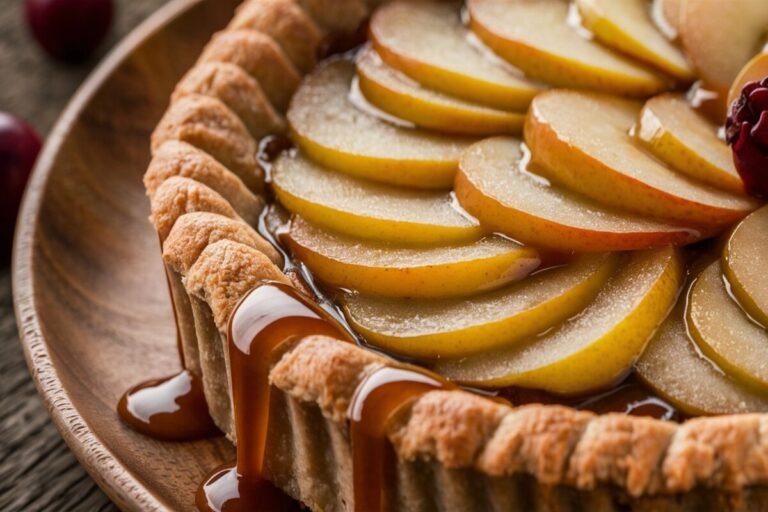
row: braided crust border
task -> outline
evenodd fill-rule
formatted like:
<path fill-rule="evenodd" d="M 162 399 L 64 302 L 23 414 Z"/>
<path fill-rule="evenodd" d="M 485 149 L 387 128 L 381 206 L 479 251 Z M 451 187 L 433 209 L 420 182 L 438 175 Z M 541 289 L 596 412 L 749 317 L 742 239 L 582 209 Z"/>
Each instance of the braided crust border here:
<path fill-rule="evenodd" d="M 173 95 L 173 102 L 151 138 L 154 157 L 144 181 L 153 206 L 151 218 L 163 242 L 163 257 L 170 272 L 179 278 L 191 300 L 204 302 L 219 334 L 225 333 L 228 316 L 253 283 L 265 278 L 287 280 L 276 265 L 280 257 L 252 228 L 262 207 L 263 174 L 255 159 L 257 140 L 267 134 L 285 132 L 284 113 L 303 73 L 311 69 L 317 53 L 330 33 L 350 32 L 360 25 L 377 2 L 360 0 L 247 0 L 239 9 L 229 28 L 216 35 Z M 527 473 L 544 485 L 567 485 L 586 492 L 603 485 L 617 486 L 633 497 L 686 493 L 700 487 L 720 489 L 737 496 L 749 487 L 768 485 L 768 416 L 757 414 L 694 419 L 681 424 L 617 414 L 597 415 L 560 406 L 511 407 L 462 391 L 434 391 L 416 400 L 390 431 L 390 438 L 401 460 L 434 461 L 449 469 L 472 469 L 493 478 Z M 317 404 L 326 418 L 345 426 L 347 406 L 358 383 L 372 369 L 392 362 L 358 347 L 321 337 L 311 337 L 300 342 L 275 365 L 270 375 L 271 385 L 297 400 Z M 216 421 L 231 435 L 231 414 L 228 393 L 219 382 L 217 391 L 206 390 Z"/>

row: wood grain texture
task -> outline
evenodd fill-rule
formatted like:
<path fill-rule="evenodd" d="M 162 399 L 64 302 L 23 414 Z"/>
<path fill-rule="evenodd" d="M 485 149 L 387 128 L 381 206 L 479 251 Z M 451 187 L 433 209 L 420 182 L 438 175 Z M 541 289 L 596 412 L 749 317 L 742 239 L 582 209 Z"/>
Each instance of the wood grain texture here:
<path fill-rule="evenodd" d="M 0 462 L 0 511 L 72 511 L 76 510 L 103 511 L 112 511 L 116 508 L 85 472 L 71 453 L 39 400 L 33 382 L 25 365 L 12 312 L 10 276 L 8 269 L 4 268 L 0 273 Z"/>
<path fill-rule="evenodd" d="M 54 129 L 32 179 L 22 211 L 13 268 L 16 313 L 27 359 L 55 423 L 79 460 L 120 508 L 127 510 L 193 510 L 194 489 L 209 470 L 233 457 L 232 447 L 223 440 L 176 444 L 155 442 L 127 429 L 113 412 L 120 393 L 142 379 L 170 374 L 178 368 L 174 328 L 155 233 L 146 219 L 149 210 L 141 179 L 149 159 L 148 136 L 163 112 L 174 84 L 192 63 L 211 34 L 229 21 L 237 0 L 174 0 L 145 23 L 114 51 L 81 88 Z"/>
<path fill-rule="evenodd" d="M 117 509 L 85 471 L 70 451 L 40 400 L 24 360 L 12 307 L 10 274 L 5 255 L 0 255 L 0 314 L 0 510 L 15 511 L 113 511 Z M 113 29 L 99 51 L 88 61 L 76 66 L 65 66 L 48 58 L 31 39 L 23 19 L 23 2 L 12 2 L 0 12 L 0 103 L 0 109 L 20 115 L 36 126 L 42 135 L 46 135 L 71 96 L 86 75 L 111 47 L 167 0 L 118 0 Z"/>

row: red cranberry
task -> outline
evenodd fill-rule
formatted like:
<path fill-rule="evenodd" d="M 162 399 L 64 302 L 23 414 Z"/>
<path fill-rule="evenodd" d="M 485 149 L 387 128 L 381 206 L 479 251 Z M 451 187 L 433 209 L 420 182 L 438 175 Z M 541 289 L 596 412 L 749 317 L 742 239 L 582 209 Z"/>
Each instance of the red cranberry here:
<path fill-rule="evenodd" d="M 9 114 L 0 112 L 0 260 L 5 260 L 9 254 L 18 210 L 23 192 L 29 176 L 41 147 L 41 140 L 33 128 L 23 121 Z"/>
<path fill-rule="evenodd" d="M 728 142 L 732 147 L 735 166 L 744 183 L 746 191 L 753 195 L 764 199 L 768 198 L 768 77 L 760 81 L 754 81 L 746 84 L 737 100 L 731 105 L 729 116 L 726 122 L 726 137 Z"/>
<path fill-rule="evenodd" d="M 65 61 L 74 62 L 80 61 L 88 57 L 102 41 L 110 28 L 113 12 L 113 0 L 26 0 L 26 15 L 30 29 L 43 48 L 52 56 Z"/>

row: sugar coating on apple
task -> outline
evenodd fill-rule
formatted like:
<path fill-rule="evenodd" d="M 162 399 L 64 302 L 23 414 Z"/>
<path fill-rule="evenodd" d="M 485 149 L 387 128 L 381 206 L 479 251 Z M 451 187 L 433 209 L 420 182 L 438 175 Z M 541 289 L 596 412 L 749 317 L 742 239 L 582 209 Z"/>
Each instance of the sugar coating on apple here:
<path fill-rule="evenodd" d="M 766 27 L 768 27 L 768 3 L 764 0 L 691 0 L 681 3 L 680 34 L 684 49 L 707 86 L 722 94 L 726 94 L 743 65 L 759 52 L 766 42 Z"/>
<path fill-rule="evenodd" d="M 598 40 L 606 45 L 646 63 L 682 81 L 691 81 L 694 77 L 693 69 L 680 49 L 668 41 L 653 22 L 651 8 L 647 0 L 575 0 L 585 27 L 591 31 Z"/>
<path fill-rule="evenodd" d="M 749 82 L 745 84 L 737 100 L 731 105 L 729 114 L 726 124 L 726 138 L 733 151 L 733 161 L 746 189 L 750 194 L 763 199 L 768 198 L 768 75 L 760 81 Z"/>
<path fill-rule="evenodd" d="M 768 412 L 768 397 L 763 393 L 756 392 L 733 381 L 706 359 L 702 358 L 686 330 L 683 307 L 677 307 L 669 316 L 656 333 L 635 366 L 635 370 L 644 383 L 661 396 L 675 405 L 679 410 L 694 416 L 704 415 L 737 414 L 760 412 Z"/>
<path fill-rule="evenodd" d="M 520 245 L 502 237 L 492 236 L 467 244 L 416 248 L 366 242 L 359 239 L 329 232 L 319 228 L 298 217 L 291 222 L 286 239 L 294 254 L 309 267 L 320 281 L 336 287 L 379 296 L 437 298 L 468 295 L 498 288 L 511 282 L 523 279 L 540 266 L 538 251 Z"/>
<path fill-rule="evenodd" d="M 295 152 L 281 154 L 273 165 L 273 186 L 278 200 L 289 210 L 322 227 L 355 237 L 399 244 L 418 245 L 461 243 L 480 239 L 484 232 L 478 221 L 455 207 L 453 197 L 446 193 L 412 190 L 364 181 L 331 171 L 311 162 Z"/>
<path fill-rule="evenodd" d="M 640 103 L 601 94 L 563 90 L 544 92 L 535 98 L 526 121 L 525 138 L 531 150 L 533 162 L 540 165 L 545 175 L 571 189 L 588 196 L 601 203 L 666 220 L 713 229 L 739 220 L 758 207 L 758 203 L 748 197 L 720 190 L 692 179 L 668 167 L 649 155 L 637 144 L 631 133 L 641 111 Z"/>
<path fill-rule="evenodd" d="M 552 327 L 579 313 L 596 296 L 615 270 L 620 259 L 615 253 L 583 256 L 569 265 L 540 272 L 522 281 L 495 291 L 466 298 L 435 300 L 397 300 L 353 294 L 346 296 L 343 300 L 344 311 L 353 328 L 374 345 L 397 354 L 422 359 L 455 358 L 494 349 L 512 346 Z"/>
<path fill-rule="evenodd" d="M 457 4 L 451 2 L 427 1 L 413 2 L 397 0 L 380 7 L 373 15 L 370 24 L 370 36 L 373 46 L 384 61 L 429 88 L 464 99 L 500 109 L 525 110 L 533 97 L 540 90 L 540 86 L 524 78 L 519 72 L 500 60 L 491 58 L 483 49 L 471 44 L 470 34 L 462 24 Z"/>
<path fill-rule="evenodd" d="M 357 67 L 360 89 L 368 100 L 377 107 L 391 114 L 414 123 L 419 126 L 449 133 L 478 134 L 521 133 L 525 113 L 496 109 L 441 93 L 423 86 L 403 73 L 386 64 L 373 48 L 367 47 L 357 57 Z"/>
<path fill-rule="evenodd" d="M 570 250 L 583 251 L 633 250 L 689 243 L 703 235 L 699 232 L 679 226 L 660 222 L 630 213 L 619 212 L 552 184 L 545 179 L 530 172 L 526 166 L 527 158 L 518 139 L 503 137 L 493 137 L 480 142 L 469 148 L 462 157 L 455 187 L 456 194 L 463 207 L 482 222 L 484 226 L 535 246 L 566 251 Z"/>
<path fill-rule="evenodd" d="M 561 0 L 469 0 L 467 4 L 470 16 L 470 27 L 481 40 L 512 65 L 522 70 L 529 76 L 558 86 L 585 88 L 632 96 L 646 96 L 657 93 L 670 87 L 669 80 L 650 70 L 646 66 L 616 53 L 584 37 L 568 23 L 569 3 Z"/>
<path fill-rule="evenodd" d="M 589 306 L 580 314 L 552 331 L 531 339 L 527 343 L 510 349 L 488 352 L 456 361 L 439 361 L 434 366 L 435 370 L 450 379 L 471 385 L 494 388 L 509 386 L 529 387 L 563 395 L 576 395 L 611 386 L 631 369 L 657 328 L 666 317 L 674 303 L 683 280 L 684 270 L 680 256 L 676 249 L 668 248 L 652 251 L 632 253 Z"/>
<path fill-rule="evenodd" d="M 350 100 L 350 87 L 356 72 L 353 62 L 338 60 L 322 66 L 306 78 L 292 100 L 287 116 L 294 139 L 298 146 L 313 159 L 323 165 L 355 175 L 379 181 L 422 188 L 448 188 L 452 182 L 460 153 L 471 143 L 472 139 L 434 134 L 397 126 L 357 108 Z"/>
<path fill-rule="evenodd" d="M 744 193 L 744 185 L 734 166 L 731 149 L 718 135 L 718 128 L 694 109 L 682 94 L 663 94 L 647 100 L 640 114 L 635 135 L 654 155 L 676 170 L 691 177 L 716 187 L 736 193 Z"/>
<path fill-rule="evenodd" d="M 768 251 L 768 207 L 763 207 L 744 219 L 734 230 L 725 244 L 722 261 L 723 272 L 733 294 L 747 314 L 764 326 L 768 327 L 768 275 L 765 271 L 763 261 Z"/>
<path fill-rule="evenodd" d="M 711 359 L 735 379 L 764 392 L 768 389 L 768 333 L 750 319 L 729 294 L 720 269 L 720 262 L 716 261 L 703 271 L 692 286 L 688 303 L 687 320 L 689 331 L 704 354 Z"/>

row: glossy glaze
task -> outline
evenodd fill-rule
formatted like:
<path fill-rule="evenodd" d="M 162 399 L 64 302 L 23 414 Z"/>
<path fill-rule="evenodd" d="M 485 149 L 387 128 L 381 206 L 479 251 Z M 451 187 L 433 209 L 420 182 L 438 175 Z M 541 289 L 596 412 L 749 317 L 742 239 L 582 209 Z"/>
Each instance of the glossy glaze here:
<path fill-rule="evenodd" d="M 137 431 L 152 438 L 169 441 L 187 441 L 222 435 L 210 417 L 202 386 L 200 379 L 186 369 L 177 374 L 164 378 L 147 381 L 132 388 L 123 395 L 118 404 L 118 412 L 123 421 Z"/>
<path fill-rule="evenodd" d="M 268 281 L 255 288 L 244 297 L 231 315 L 228 330 L 228 345 L 231 373 L 231 387 L 237 443 L 237 458 L 234 466 L 214 472 L 202 485 L 198 492 L 197 505 L 202 510 L 253 510 L 256 504 L 275 499 L 275 489 L 263 480 L 263 467 L 269 423 L 269 371 L 278 354 L 289 348 L 290 343 L 311 335 L 325 335 L 349 342 L 353 342 L 345 329 L 311 299 L 290 285 Z"/>

